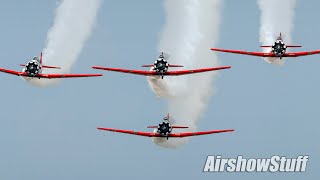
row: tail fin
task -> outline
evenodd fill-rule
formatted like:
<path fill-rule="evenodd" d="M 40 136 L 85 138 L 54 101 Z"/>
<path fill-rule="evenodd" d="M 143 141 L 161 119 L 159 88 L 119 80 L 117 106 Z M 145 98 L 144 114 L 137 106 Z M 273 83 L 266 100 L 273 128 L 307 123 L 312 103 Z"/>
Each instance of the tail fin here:
<path fill-rule="evenodd" d="M 279 37 L 278 35 L 277 40 L 282 40 L 282 33 L 280 31 Z"/>
<path fill-rule="evenodd" d="M 161 57 L 165 59 L 169 59 L 170 58 L 170 54 L 163 52 L 162 51 L 159 57 Z"/>
<path fill-rule="evenodd" d="M 61 67 L 53 66 L 49 66 L 43 65 L 43 56 L 41 51 L 40 56 L 40 63 L 42 66 L 42 68 L 57 69 L 61 69 Z"/>
<path fill-rule="evenodd" d="M 40 63 L 42 66 L 42 51 L 40 54 Z"/>

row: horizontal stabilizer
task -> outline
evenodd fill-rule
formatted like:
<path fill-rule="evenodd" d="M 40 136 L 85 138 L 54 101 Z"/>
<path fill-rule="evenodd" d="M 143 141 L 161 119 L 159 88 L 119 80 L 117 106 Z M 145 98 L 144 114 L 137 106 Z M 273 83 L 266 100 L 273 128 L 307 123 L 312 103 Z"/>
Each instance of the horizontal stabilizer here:
<path fill-rule="evenodd" d="M 170 64 L 167 66 L 172 67 L 185 67 L 182 65 L 174 65 Z M 152 67 L 155 65 L 151 64 L 147 64 L 149 65 L 143 65 L 140 67 Z"/>
<path fill-rule="evenodd" d="M 263 45 L 259 47 L 265 48 L 271 47 L 273 46 L 271 46 Z"/>
<path fill-rule="evenodd" d="M 53 66 L 44 66 L 43 64 L 42 68 L 46 68 L 55 69 L 61 69 L 61 67 Z M 18 65 L 24 67 L 27 65 L 23 64 Z"/>
<path fill-rule="evenodd" d="M 182 65 L 175 65 L 169 64 L 169 67 L 185 67 Z"/>
<path fill-rule="evenodd" d="M 303 46 L 299 45 L 286 45 L 286 47 L 295 48 L 299 48 Z"/>
<path fill-rule="evenodd" d="M 286 45 L 287 48 L 299 48 L 303 46 L 300 45 Z M 271 48 L 272 46 L 263 45 L 259 47 L 266 48 Z"/>
<path fill-rule="evenodd" d="M 61 67 L 53 66 L 47 66 L 43 65 L 42 68 L 46 68 L 55 69 L 61 69 Z"/>
<path fill-rule="evenodd" d="M 147 128 L 157 128 L 159 126 L 147 126 Z"/>
<path fill-rule="evenodd" d="M 172 128 L 188 128 L 190 127 L 184 126 L 172 126 Z M 158 126 L 147 126 L 147 128 L 158 128 Z"/>
<path fill-rule="evenodd" d="M 172 128 L 188 128 L 190 127 L 184 126 L 172 126 Z"/>
<path fill-rule="evenodd" d="M 140 67 L 153 67 L 155 65 L 152 64 L 148 64 L 150 65 L 143 65 Z"/>

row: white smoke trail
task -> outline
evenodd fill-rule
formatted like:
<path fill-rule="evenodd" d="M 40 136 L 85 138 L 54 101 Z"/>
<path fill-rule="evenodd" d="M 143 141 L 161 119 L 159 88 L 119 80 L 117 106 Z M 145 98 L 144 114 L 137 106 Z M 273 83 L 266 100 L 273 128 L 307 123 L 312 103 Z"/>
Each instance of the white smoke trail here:
<path fill-rule="evenodd" d="M 170 54 L 169 64 L 183 64 L 185 69 L 190 69 L 204 67 L 210 67 L 218 65 L 217 59 L 210 49 L 217 41 L 219 34 L 221 0 L 178 0 L 180 1 L 165 0 L 165 6 L 167 19 L 160 43 L 159 50 Z M 175 120 L 172 124 L 186 125 L 191 127 L 187 130 L 191 131 L 196 129 L 196 124 L 207 105 L 209 99 L 213 92 L 214 85 L 213 80 L 215 72 L 196 74 L 188 76 L 170 77 L 166 77 L 162 79 L 152 77 L 148 78 L 149 84 L 157 96 L 167 98 L 169 106 L 168 105 L 169 112 L 173 115 Z M 184 139 L 174 140 L 172 139 L 166 140 L 154 138 L 154 142 L 160 146 L 173 148 L 178 147 L 187 141 Z"/>
<path fill-rule="evenodd" d="M 56 10 L 54 24 L 48 32 L 46 46 L 43 51 L 43 63 L 46 65 L 59 66 L 63 68 L 59 71 L 55 70 L 44 69 L 44 73 L 68 73 L 73 65 L 77 59 L 84 45 L 90 36 L 94 27 L 97 13 L 102 3 L 102 0 L 62 0 Z M 59 80 L 39 80 L 35 79 L 35 80 L 30 81 L 33 85 L 42 86 L 46 86 L 56 84 Z"/>
<path fill-rule="evenodd" d="M 290 44 L 292 40 L 291 34 L 294 27 L 294 15 L 296 0 L 258 0 L 258 4 L 260 8 L 261 12 L 260 40 L 263 45 L 272 45 L 273 43 L 279 35 L 281 31 L 285 44 Z M 277 58 L 264 58 L 267 62 L 280 65 L 284 63 L 284 61 Z M 270 48 L 263 48 L 265 52 L 270 51 Z"/>

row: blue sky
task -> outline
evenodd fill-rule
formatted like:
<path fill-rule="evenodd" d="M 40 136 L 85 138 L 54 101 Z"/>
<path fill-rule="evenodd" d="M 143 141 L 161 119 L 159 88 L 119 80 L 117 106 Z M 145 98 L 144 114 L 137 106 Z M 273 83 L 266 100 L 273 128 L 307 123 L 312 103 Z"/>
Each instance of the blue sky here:
<path fill-rule="evenodd" d="M 320 158 L 317 137 L 319 114 L 319 84 L 318 77 L 319 55 L 288 59 L 283 67 L 269 65 L 260 58 L 221 53 L 219 56 L 221 65 L 232 65 L 233 69 L 220 73 L 217 83 L 218 92 L 210 101 L 208 108 L 199 124 L 199 130 L 233 128 L 237 132 L 192 138 L 188 144 L 177 150 L 165 149 L 154 145 L 150 139 L 119 134 L 100 132 L 96 130 L 96 126 L 101 126 L 148 131 L 145 126 L 157 124 L 166 112 L 166 102 L 155 98 L 144 77 L 108 72 L 101 72 L 106 76 L 99 78 L 65 80 L 59 86 L 42 89 L 30 86 L 19 78 L 4 74 L 0 75 L 1 86 L 0 179 L 50 179 L 147 178 L 160 179 L 164 178 L 239 179 L 284 179 L 310 179 L 320 175 L 317 169 Z M 139 68 L 141 64 L 152 62 L 158 56 L 157 45 L 165 20 L 162 1 L 138 0 L 134 1 L 122 0 L 106 0 L 100 10 L 94 33 L 84 48 L 78 61 L 72 69 L 73 73 L 93 73 L 100 72 L 89 68 L 93 65 L 106 65 L 113 67 Z M 5 1 L 1 3 L 0 10 L 1 32 L 1 67 L 15 69 L 19 69 L 18 64 L 23 63 L 39 53 L 45 45 L 46 35 L 53 22 L 54 16 L 53 12 L 57 5 L 56 1 L 31 0 L 27 2 L 15 1 Z M 259 50 L 259 11 L 256 1 L 229 1 L 224 1 L 219 47 L 249 50 Z M 227 157 L 241 156 L 261 158 L 279 154 L 290 157 L 301 155 L 311 155 L 306 173 L 203 173 L 202 171 L 207 155 L 221 155 Z M 317 36 L 320 28 L 317 22 L 319 1 L 297 2 L 293 43 L 303 45 L 302 50 L 319 49 Z"/>

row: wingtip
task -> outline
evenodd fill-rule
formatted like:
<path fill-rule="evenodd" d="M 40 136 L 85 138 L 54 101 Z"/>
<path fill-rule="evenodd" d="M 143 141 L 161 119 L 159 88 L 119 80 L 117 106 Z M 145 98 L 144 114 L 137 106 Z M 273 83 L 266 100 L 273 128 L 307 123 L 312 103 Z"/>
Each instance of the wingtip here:
<path fill-rule="evenodd" d="M 85 74 L 85 76 L 92 77 L 96 77 L 103 76 L 103 74 Z"/>
<path fill-rule="evenodd" d="M 219 129 L 221 130 L 216 130 L 223 133 L 228 132 L 232 132 L 236 130 L 234 129 Z"/>
<path fill-rule="evenodd" d="M 222 66 L 218 68 L 222 69 L 229 69 L 233 67 L 231 66 Z"/>
<path fill-rule="evenodd" d="M 104 70 L 108 67 L 98 66 L 92 66 L 93 69 Z"/>
<path fill-rule="evenodd" d="M 93 69 L 97 69 L 106 68 L 104 66 L 92 66 Z"/>

